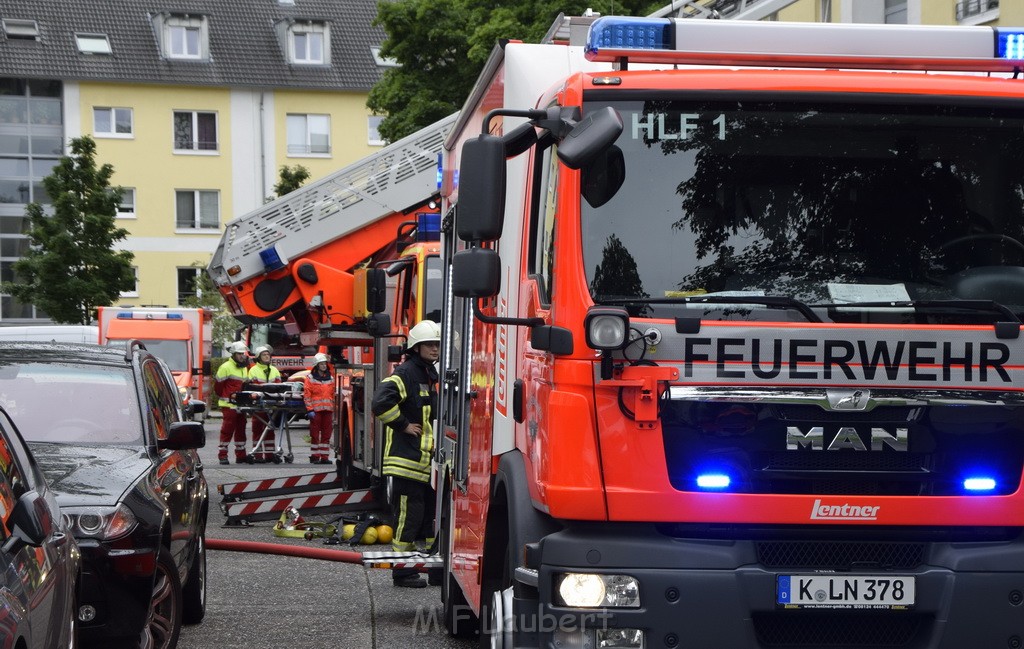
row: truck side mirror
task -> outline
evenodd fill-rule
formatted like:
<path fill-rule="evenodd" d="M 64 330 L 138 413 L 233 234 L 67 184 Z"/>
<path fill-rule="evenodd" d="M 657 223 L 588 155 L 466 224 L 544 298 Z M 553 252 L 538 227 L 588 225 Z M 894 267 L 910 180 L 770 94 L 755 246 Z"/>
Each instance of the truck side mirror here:
<path fill-rule="evenodd" d="M 622 118 L 616 110 L 610 107 L 606 107 L 589 114 L 579 122 L 558 145 L 557 154 L 562 163 L 572 169 L 579 169 L 587 165 L 616 141 L 623 129 Z"/>
<path fill-rule="evenodd" d="M 475 298 L 480 297 L 489 297 L 497 294 L 500 287 L 500 257 L 496 251 L 483 248 L 470 248 L 455 253 L 452 260 L 452 291 L 455 296 Z"/>
<path fill-rule="evenodd" d="M 569 329 L 550 325 L 538 325 L 531 328 L 531 345 L 535 350 L 548 351 L 556 355 L 568 355 L 573 353 L 574 347 L 574 341 L 572 333 Z"/>
<path fill-rule="evenodd" d="M 211 361 L 208 359 L 201 362 L 201 373 L 205 376 L 210 376 L 212 372 Z"/>
<path fill-rule="evenodd" d="M 486 241 L 498 239 L 501 235 L 505 205 L 506 177 L 505 144 L 501 137 L 485 134 L 465 142 L 462 149 L 459 170 L 459 192 L 456 213 L 456 228 L 458 237 L 464 241 Z"/>
<path fill-rule="evenodd" d="M 380 313 L 385 311 L 387 307 L 387 298 L 386 271 L 381 268 L 368 268 L 366 271 L 366 307 L 369 312 L 375 314 Z"/>

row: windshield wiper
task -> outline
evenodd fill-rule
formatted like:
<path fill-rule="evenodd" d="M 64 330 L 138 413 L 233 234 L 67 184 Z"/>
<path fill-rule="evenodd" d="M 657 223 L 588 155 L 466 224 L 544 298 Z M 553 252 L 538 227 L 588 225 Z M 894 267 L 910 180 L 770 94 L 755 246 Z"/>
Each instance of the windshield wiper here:
<path fill-rule="evenodd" d="M 595 300 L 601 304 L 616 304 L 620 305 L 639 304 L 737 304 L 766 306 L 770 308 L 775 308 L 796 310 L 805 317 L 808 322 L 819 323 L 824 321 L 805 303 L 788 296 L 751 296 L 700 295 L 687 297 L 641 298 L 607 299 Z M 680 320 L 694 320 L 690 318 L 676 318 L 678 333 L 696 333 L 696 331 L 680 331 Z M 697 319 L 697 328 L 699 331 L 699 319 Z"/>
<path fill-rule="evenodd" d="M 821 304 L 813 305 L 817 308 L 827 309 L 838 308 L 903 308 L 926 309 L 957 309 L 961 310 L 991 313 L 997 313 L 1007 320 L 994 322 L 996 337 L 1000 339 L 1015 339 L 1019 337 L 1022 321 L 1015 312 L 1003 304 L 990 300 L 904 300 L 902 301 L 882 301 Z"/>

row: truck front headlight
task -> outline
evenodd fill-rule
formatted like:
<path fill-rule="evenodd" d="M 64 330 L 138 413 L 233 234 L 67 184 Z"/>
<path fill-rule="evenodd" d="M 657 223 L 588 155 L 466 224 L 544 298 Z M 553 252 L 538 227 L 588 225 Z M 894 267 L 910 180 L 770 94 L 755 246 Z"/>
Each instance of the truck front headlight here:
<path fill-rule="evenodd" d="M 565 573 L 556 576 L 556 589 L 559 603 L 564 606 L 579 608 L 613 607 L 620 608 L 633 608 L 640 607 L 639 584 L 636 579 L 627 575 L 607 575 L 587 573 Z"/>

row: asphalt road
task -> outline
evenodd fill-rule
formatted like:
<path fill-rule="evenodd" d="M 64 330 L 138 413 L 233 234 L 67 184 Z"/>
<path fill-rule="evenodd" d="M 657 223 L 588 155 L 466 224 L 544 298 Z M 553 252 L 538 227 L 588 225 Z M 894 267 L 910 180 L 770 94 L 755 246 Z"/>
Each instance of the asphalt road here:
<path fill-rule="evenodd" d="M 476 642 L 449 638 L 441 622 L 439 586 L 422 589 L 396 589 L 391 585 L 390 570 L 364 568 L 360 565 L 312 559 L 208 549 L 207 613 L 202 624 L 183 627 L 178 646 L 183 649 L 317 649 L 382 648 L 465 649 L 476 646 Z M 211 503 L 207 537 L 350 550 L 350 546 L 325 546 L 321 540 L 282 539 L 272 535 L 273 521 L 255 522 L 248 527 L 224 527 L 225 518 L 220 509 L 221 496 L 216 490 L 217 484 L 324 471 L 331 467 L 310 465 L 306 428 L 292 429 L 291 435 L 295 457 L 295 464 L 219 465 L 216 456 L 220 419 L 207 419 L 207 446 L 200 451 L 211 493 Z M 378 545 L 369 547 L 383 551 L 388 546 Z"/>

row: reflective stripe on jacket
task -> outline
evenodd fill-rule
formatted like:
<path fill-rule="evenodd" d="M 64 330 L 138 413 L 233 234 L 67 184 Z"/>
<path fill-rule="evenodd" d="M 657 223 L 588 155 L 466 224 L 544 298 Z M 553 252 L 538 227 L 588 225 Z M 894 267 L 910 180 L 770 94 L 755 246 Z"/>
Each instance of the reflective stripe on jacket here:
<path fill-rule="evenodd" d="M 326 377 L 317 375 L 313 371 L 304 378 L 303 397 L 307 411 L 332 411 L 334 407 L 335 385 L 335 378 L 329 371 Z"/>
<path fill-rule="evenodd" d="M 395 369 L 394 373 L 382 381 L 375 392 L 372 404 L 373 415 L 386 426 L 385 432 L 386 436 L 382 471 L 384 475 L 393 475 L 423 482 L 430 482 L 430 463 L 434 447 L 434 440 L 431 422 L 436 396 L 436 374 L 433 367 L 418 357 L 411 357 Z M 422 435 L 415 435 L 404 432 L 410 422 L 421 425 Z"/>
<path fill-rule="evenodd" d="M 238 382 L 231 390 L 232 394 L 241 388 L 242 383 L 248 379 L 248 366 L 238 366 L 232 358 L 228 358 L 218 369 L 215 378 L 216 383 L 231 382 Z M 227 397 L 223 397 L 218 400 L 219 407 L 224 408 L 230 408 L 234 409 L 235 405 Z"/>

